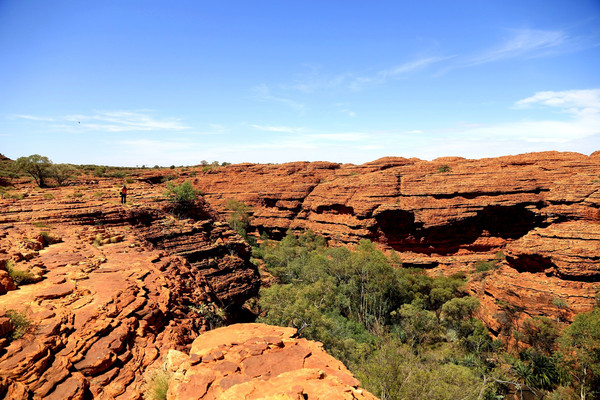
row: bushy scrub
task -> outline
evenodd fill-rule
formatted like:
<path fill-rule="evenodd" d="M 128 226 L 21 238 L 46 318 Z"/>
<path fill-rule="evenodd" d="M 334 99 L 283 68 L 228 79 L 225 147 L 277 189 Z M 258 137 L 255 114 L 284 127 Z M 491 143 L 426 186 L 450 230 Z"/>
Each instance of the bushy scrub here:
<path fill-rule="evenodd" d="M 464 295 L 462 288 L 464 281 L 459 278 L 430 278 L 422 270 L 397 268 L 398 260 L 391 260 L 369 241 L 363 241 L 352 250 L 345 247 L 326 248 L 324 238 L 308 233 L 299 237 L 288 235 L 281 242 L 265 241 L 255 255 L 263 259 L 268 269 L 280 283 L 261 290 L 259 304 L 266 313 L 260 320 L 272 324 L 296 327 L 304 337 L 323 342 L 328 351 L 364 376 L 367 386 L 383 399 L 410 398 L 451 398 L 452 393 L 461 393 L 461 387 L 468 381 L 477 393 L 491 390 L 476 371 L 448 361 L 427 361 L 432 348 L 444 344 L 460 355 L 475 347 L 468 339 L 473 336 L 484 342 L 478 348 L 481 354 L 492 348 L 492 341 L 482 324 L 473 318 L 479 304 L 477 300 Z M 451 329 L 457 342 L 449 346 L 446 334 Z M 417 366 L 423 367 L 417 376 L 408 372 Z M 398 345 L 396 351 L 390 351 L 389 347 Z M 451 379 L 453 372 L 460 377 Z"/>
<path fill-rule="evenodd" d="M 50 169 L 50 174 L 54 179 L 59 186 L 63 185 L 77 173 L 76 168 L 69 164 L 53 164 Z"/>
<path fill-rule="evenodd" d="M 502 325 L 500 335 L 505 341 L 493 340 L 487 328 L 478 317 L 480 301 L 464 292 L 465 276 L 430 277 L 420 269 L 402 268 L 397 255 L 393 253 L 389 258 L 368 241 L 363 241 L 352 249 L 344 247 L 328 248 L 324 239 L 309 232 L 300 236 L 288 235 L 279 242 L 265 240 L 253 255 L 262 260 L 277 283 L 260 291 L 259 305 L 263 312 L 260 320 L 267 323 L 297 328 L 302 336 L 322 342 L 328 352 L 345 363 L 361 380 L 366 387 L 382 399 L 499 399 L 510 390 L 525 390 L 539 398 L 559 398 L 577 393 L 579 398 L 592 399 L 600 395 L 600 309 L 578 315 L 570 326 L 563 330 L 565 324 L 544 317 L 522 318 L 522 309 L 499 301 L 497 319 Z M 490 268 L 502 260 L 503 254 L 498 253 Z"/>
<path fill-rule="evenodd" d="M 165 194 L 170 202 L 174 205 L 174 210 L 175 214 L 185 214 L 191 208 L 199 193 L 188 180 L 179 185 L 175 185 L 172 181 L 167 183 L 167 190 Z"/>
<path fill-rule="evenodd" d="M 247 229 L 249 224 L 251 207 L 246 204 L 233 199 L 230 199 L 226 204 L 226 208 L 231 212 L 230 216 L 228 220 L 229 225 L 243 237 L 247 237 Z"/>

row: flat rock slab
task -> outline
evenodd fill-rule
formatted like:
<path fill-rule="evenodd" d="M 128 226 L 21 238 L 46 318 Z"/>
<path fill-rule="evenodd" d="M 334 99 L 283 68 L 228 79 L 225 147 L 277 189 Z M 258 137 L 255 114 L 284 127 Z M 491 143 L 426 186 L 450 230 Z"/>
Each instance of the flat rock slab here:
<path fill-rule="evenodd" d="M 64 283 L 50 286 L 44 289 L 37 293 L 35 297 L 38 299 L 53 299 L 60 298 L 66 296 L 70 294 L 75 290 L 76 286 L 75 284 L 68 282 L 69 283 Z"/>
<path fill-rule="evenodd" d="M 173 375 L 169 385 L 169 399 L 200 399 L 204 400 L 233 399 L 246 400 L 271 399 L 294 400 L 298 399 L 359 400 L 377 400 L 372 394 L 360 387 L 360 383 L 343 364 L 326 353 L 320 343 L 296 338 L 298 332 L 292 328 L 279 327 L 256 323 L 236 324 L 216 329 L 201 335 L 194 341 L 188 361 L 179 362 L 179 367 Z"/>

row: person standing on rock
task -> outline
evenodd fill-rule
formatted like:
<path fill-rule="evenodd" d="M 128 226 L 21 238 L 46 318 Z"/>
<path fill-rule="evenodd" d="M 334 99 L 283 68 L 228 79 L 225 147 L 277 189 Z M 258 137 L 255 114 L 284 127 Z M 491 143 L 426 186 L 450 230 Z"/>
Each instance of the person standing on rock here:
<path fill-rule="evenodd" d="M 121 201 L 122 204 L 124 204 L 126 203 L 127 189 L 126 185 L 123 185 L 123 186 L 120 191 Z"/>

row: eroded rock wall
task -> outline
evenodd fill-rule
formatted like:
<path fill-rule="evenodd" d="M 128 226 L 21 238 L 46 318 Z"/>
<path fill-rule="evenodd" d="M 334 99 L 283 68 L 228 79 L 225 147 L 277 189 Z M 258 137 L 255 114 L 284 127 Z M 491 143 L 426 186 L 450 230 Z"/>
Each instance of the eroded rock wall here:
<path fill-rule="evenodd" d="M 23 337 L 10 339 L 15 327 L 4 317 L 0 318 L 3 334 L 0 340 L 0 396 L 9 399 L 141 399 L 144 392 L 143 372 L 151 365 L 159 363 L 169 349 L 187 350 L 197 335 L 217 325 L 242 318 L 244 302 L 258 292 L 259 278 L 256 269 L 249 261 L 249 249 L 246 243 L 200 199 L 190 210 L 193 218 L 176 218 L 169 212 L 172 207 L 164 198 L 164 185 L 155 185 L 139 180 L 131 184 L 127 205 L 118 204 L 119 181 L 102 179 L 60 188 L 36 189 L 30 185 L 18 186 L 23 199 L 1 199 L 0 228 L 1 287 L 4 294 L 0 295 L 0 316 L 13 309 L 31 321 Z M 14 285 L 6 269 L 29 271 L 29 284 Z"/>
<path fill-rule="evenodd" d="M 476 262 L 492 260 L 500 250 L 508 256 L 495 269 L 476 275 L 470 284 L 471 289 L 484 303 L 483 318 L 491 322 L 497 311 L 497 300 L 519 303 L 529 315 L 556 315 L 560 310 L 551 303 L 556 298 L 568 303 L 568 316 L 589 309 L 594 302 L 594 294 L 600 278 L 600 243 L 597 233 L 600 222 L 600 151 L 588 156 L 576 153 L 545 152 L 476 160 L 457 158 L 442 158 L 429 162 L 416 159 L 385 158 L 361 165 L 322 163 L 294 163 L 278 165 L 238 165 L 220 168 L 193 177 L 194 184 L 205 192 L 207 200 L 222 213 L 227 213 L 227 200 L 234 199 L 252 206 L 251 228 L 257 233 L 267 232 L 274 237 L 281 237 L 289 229 L 298 232 L 309 229 L 328 238 L 331 244 L 352 244 L 364 239 L 371 239 L 386 249 L 397 251 L 405 265 L 428 268 L 433 273 L 474 272 Z"/>

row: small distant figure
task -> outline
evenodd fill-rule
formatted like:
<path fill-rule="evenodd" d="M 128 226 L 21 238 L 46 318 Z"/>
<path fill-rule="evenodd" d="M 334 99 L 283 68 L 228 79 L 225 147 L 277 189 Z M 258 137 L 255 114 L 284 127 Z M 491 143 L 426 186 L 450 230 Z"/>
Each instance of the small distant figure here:
<path fill-rule="evenodd" d="M 126 185 L 123 185 L 123 186 L 120 191 L 121 201 L 122 204 L 124 204 L 126 203 L 127 189 Z"/>

